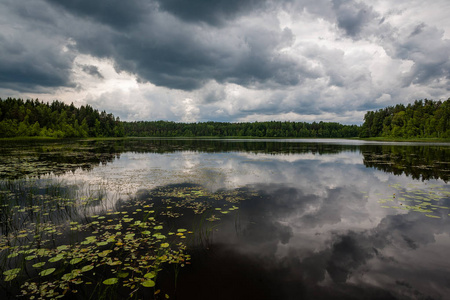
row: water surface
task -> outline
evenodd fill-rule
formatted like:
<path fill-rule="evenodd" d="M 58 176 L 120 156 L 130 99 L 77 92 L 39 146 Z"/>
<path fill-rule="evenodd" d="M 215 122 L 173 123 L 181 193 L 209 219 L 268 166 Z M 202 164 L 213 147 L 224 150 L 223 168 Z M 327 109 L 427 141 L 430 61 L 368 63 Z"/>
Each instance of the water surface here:
<path fill-rule="evenodd" d="M 188 228 L 196 238 L 188 239 L 186 252 L 191 256 L 190 263 L 179 270 L 175 281 L 172 269 L 158 273 L 156 285 L 163 292 L 143 291 L 140 296 L 160 298 L 164 295 L 179 299 L 448 299 L 450 292 L 450 235 L 450 188 L 448 183 L 450 168 L 450 147 L 445 144 L 403 144 L 334 140 L 206 140 L 131 139 L 125 140 L 56 143 L 48 142 L 2 144 L 1 173 L 4 182 L 35 179 L 41 182 L 55 182 L 71 191 L 73 197 L 88 197 L 96 191 L 102 192 L 102 204 L 94 204 L 88 214 L 111 212 L 130 200 L 162 207 L 159 216 L 165 227 Z M 197 214 L 176 205 L 186 199 L 190 201 L 199 198 L 208 209 Z M 7 230 L 7 220 L 2 220 L 3 235 Z M 73 221 L 69 216 L 60 223 Z"/>

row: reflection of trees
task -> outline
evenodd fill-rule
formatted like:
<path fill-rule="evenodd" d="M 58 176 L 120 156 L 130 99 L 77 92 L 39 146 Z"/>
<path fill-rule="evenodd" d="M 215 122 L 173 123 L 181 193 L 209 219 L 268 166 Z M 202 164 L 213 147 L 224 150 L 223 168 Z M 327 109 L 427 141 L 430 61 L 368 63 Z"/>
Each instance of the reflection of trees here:
<path fill-rule="evenodd" d="M 441 179 L 447 182 L 450 174 L 450 147 L 442 146 L 410 146 L 378 145 L 376 146 L 361 146 L 361 151 L 364 158 L 363 162 L 366 167 L 372 167 L 382 171 L 392 173 L 396 175 L 404 174 L 410 176 L 414 179 L 430 180 L 431 179 Z"/>
<path fill-rule="evenodd" d="M 13 141 L 3 143 L 0 147 L 0 178 L 15 179 L 27 176 L 38 176 L 51 173 L 56 174 L 61 174 L 81 168 L 84 170 L 88 170 L 97 165 L 111 162 L 119 155 L 114 148 L 107 143 L 68 141 L 52 141 L 42 140 L 40 141 Z"/>
<path fill-rule="evenodd" d="M 184 151 L 191 151 L 212 153 L 227 152 L 243 152 L 273 154 L 304 154 L 308 153 L 322 155 L 361 151 L 364 158 L 364 165 L 397 175 L 404 174 L 413 178 L 422 180 L 437 179 L 448 181 L 450 170 L 450 147 L 440 146 L 359 145 L 330 144 L 323 142 L 310 142 L 255 140 L 245 140 L 171 139 L 120 139 L 112 140 L 76 141 L 77 140 L 55 141 L 40 140 L 36 141 L 14 141 L 2 143 L 0 147 L 0 178 L 19 178 L 25 176 L 37 176 L 49 173 L 59 174 L 79 168 L 88 170 L 94 166 L 111 162 L 125 152 L 150 153 L 170 153 Z"/>
<path fill-rule="evenodd" d="M 78 168 L 88 170 L 94 166 L 111 162 L 122 153 L 126 152 L 149 153 L 170 153 L 184 151 L 193 151 L 213 153 L 224 152 L 243 152 L 277 154 L 294 154 L 309 153 L 322 155 L 327 154 L 334 154 L 344 151 L 358 151 L 358 146 L 328 144 L 324 143 L 308 143 L 255 140 L 251 141 L 239 140 L 203 140 L 181 139 L 121 139 L 119 140 L 99 140 L 87 141 L 65 140 L 53 141 L 49 140 L 19 141 L 6 142 L 0 146 L 0 178 L 19 178 L 25 176 L 37 176 L 48 173 L 61 174 L 68 171 L 74 171 Z"/>
<path fill-rule="evenodd" d="M 245 152 L 275 154 L 296 154 L 309 153 L 322 155 L 323 154 L 336 154 L 345 151 L 358 151 L 359 146 L 351 145 L 344 145 L 309 142 L 289 142 L 285 141 L 247 140 L 233 140 L 181 139 L 127 139 L 114 141 L 114 148 L 122 152 L 155 153 L 166 153 L 182 151 L 188 151 L 209 152 L 213 153 L 220 152 Z"/>

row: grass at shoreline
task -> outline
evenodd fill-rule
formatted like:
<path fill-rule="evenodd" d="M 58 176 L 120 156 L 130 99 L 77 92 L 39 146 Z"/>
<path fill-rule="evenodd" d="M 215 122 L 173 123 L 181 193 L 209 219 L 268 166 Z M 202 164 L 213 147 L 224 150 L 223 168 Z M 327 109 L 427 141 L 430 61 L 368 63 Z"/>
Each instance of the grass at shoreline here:
<path fill-rule="evenodd" d="M 333 138 L 329 137 L 325 138 L 315 137 L 267 137 L 245 136 L 201 136 L 189 137 L 181 136 L 167 137 L 163 136 L 159 137 L 144 137 L 136 136 L 114 137 L 99 137 L 77 138 L 66 138 L 44 137 L 40 137 L 36 136 L 32 137 L 26 137 L 22 136 L 18 137 L 0 138 L 0 141 L 16 141 L 31 140 L 29 141 L 38 140 L 48 141 L 65 140 L 74 140 L 72 141 L 81 140 L 112 140 L 135 139 L 218 139 L 216 140 L 225 139 L 239 139 L 244 140 L 244 139 L 267 140 L 280 140 L 284 139 L 305 140 L 305 139 L 312 140 L 324 140 L 328 139 L 351 140 L 371 141 L 390 142 L 427 142 L 450 143 L 450 138 L 407 138 L 385 137 L 381 137 L 361 138 L 357 137 L 347 138 L 339 138 L 337 137 Z"/>
<path fill-rule="evenodd" d="M 355 138 L 359 140 L 372 141 L 376 141 L 401 142 L 439 142 L 450 143 L 450 138 L 405 138 L 385 137 L 374 137 L 370 138 Z"/>

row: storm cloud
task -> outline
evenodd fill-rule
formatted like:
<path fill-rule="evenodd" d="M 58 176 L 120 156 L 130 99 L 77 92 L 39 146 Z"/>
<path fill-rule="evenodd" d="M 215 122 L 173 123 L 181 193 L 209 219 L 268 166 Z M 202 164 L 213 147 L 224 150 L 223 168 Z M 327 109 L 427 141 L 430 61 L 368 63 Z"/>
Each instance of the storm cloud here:
<path fill-rule="evenodd" d="M 101 102 L 105 110 L 114 111 L 119 104 L 126 108 L 119 111 L 121 119 L 157 119 L 201 121 L 211 120 L 232 121 L 279 120 L 312 121 L 336 121 L 346 123 L 361 123 L 365 111 L 424 98 L 447 99 L 450 76 L 450 23 L 446 17 L 450 7 L 447 1 L 436 1 L 425 7 L 419 2 L 399 2 L 395 7 L 388 3 L 348 0 L 224 1 L 134 0 L 130 1 L 44 0 L 6 1 L 0 3 L 0 96 L 38 97 L 45 100 L 59 100 L 93 105 Z"/>

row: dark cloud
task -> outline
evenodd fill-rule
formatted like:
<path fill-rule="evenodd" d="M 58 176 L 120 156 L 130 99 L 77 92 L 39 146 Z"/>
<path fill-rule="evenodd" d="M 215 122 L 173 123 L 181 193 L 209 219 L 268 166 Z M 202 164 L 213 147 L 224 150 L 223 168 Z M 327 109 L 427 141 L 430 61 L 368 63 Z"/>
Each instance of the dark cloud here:
<path fill-rule="evenodd" d="M 67 11 L 73 14 L 90 20 L 95 22 L 104 23 L 119 29 L 128 28 L 137 24 L 144 19 L 149 11 L 155 8 L 151 1 L 135 0 L 124 1 L 118 0 L 100 0 L 96 1 L 82 0 L 69 0 L 65 1 L 51 0 L 45 0 L 50 4 L 62 7 Z"/>
<path fill-rule="evenodd" d="M 221 83 L 229 82 L 252 87 L 262 84 L 278 86 L 289 86 L 297 84 L 304 78 L 318 76 L 314 72 L 288 55 L 280 54 L 280 49 L 293 43 L 294 38 L 290 30 L 252 24 L 243 24 L 243 28 L 215 29 L 205 28 L 187 24 L 175 19 L 168 19 L 156 14 L 154 18 L 149 19 L 135 29 L 124 34 L 113 31 L 99 31 L 89 35 L 79 33 L 75 39 L 79 51 L 97 56 L 112 57 L 118 69 L 137 74 L 144 81 L 149 81 L 157 85 L 176 89 L 189 90 L 198 89 L 211 79 Z"/>
<path fill-rule="evenodd" d="M 257 22 L 245 22 L 221 28 L 198 25 L 194 21 L 217 25 L 227 19 L 244 14 L 256 14 L 257 7 L 263 6 L 260 1 L 189 1 L 161 1 L 158 8 L 149 1 L 135 0 L 130 2 L 112 1 L 89 1 L 75 0 L 62 2 L 49 0 L 47 2 L 62 8 L 76 18 L 93 24 L 106 25 L 107 27 L 93 25 L 89 28 L 71 28 L 68 33 L 74 40 L 78 51 L 95 56 L 112 58 L 115 62 L 118 71 L 123 70 L 139 75 L 141 82 L 149 81 L 157 85 L 176 89 L 187 90 L 198 89 L 211 80 L 221 83 L 228 82 L 250 87 L 256 87 L 260 85 L 291 86 L 298 84 L 305 78 L 318 77 L 315 71 L 288 55 L 278 52 L 284 47 L 292 45 L 295 37 L 289 29 L 280 29 L 276 16 L 271 16 L 264 25 Z"/>
<path fill-rule="evenodd" d="M 418 25 L 414 28 L 413 32 L 411 32 L 410 37 L 412 37 L 419 34 L 423 32 L 423 31 L 426 27 L 427 26 L 423 23 L 422 23 Z"/>
<path fill-rule="evenodd" d="M 403 80 L 404 87 L 412 84 L 417 84 L 424 85 L 429 84 L 435 81 L 449 82 L 450 76 L 450 40 L 443 38 L 444 32 L 434 27 L 428 26 L 422 22 L 411 29 L 411 31 L 401 37 L 393 32 L 384 46 L 388 54 L 395 58 L 412 61 L 413 64 L 410 70 L 404 75 Z"/>
<path fill-rule="evenodd" d="M 335 12 L 337 20 L 337 25 L 340 29 L 344 30 L 347 35 L 353 37 L 358 37 L 365 26 L 375 18 L 379 15 L 374 12 L 372 8 L 361 2 L 357 2 L 352 0 L 333 0 L 333 8 Z"/>
<path fill-rule="evenodd" d="M 43 87 L 73 86 L 70 79 L 73 56 L 62 53 L 60 48 L 51 41 L 46 45 L 42 44 L 35 40 L 30 36 L 26 39 L 17 39 L 0 33 L 0 86 L 4 88 L 9 88 L 24 92 Z"/>
<path fill-rule="evenodd" d="M 412 84 L 425 85 L 429 84 L 433 82 L 437 83 L 444 84 L 450 79 L 450 41 L 444 38 L 444 31 L 421 22 L 414 26 L 409 32 L 405 29 L 401 30 L 385 22 L 385 17 L 382 16 L 371 7 L 363 3 L 350 0 L 334 0 L 333 5 L 337 26 L 344 31 L 346 35 L 354 39 L 359 39 L 363 38 L 369 40 L 373 37 L 377 38 L 386 51 L 392 58 L 412 61 L 413 65 L 409 71 L 402 78 L 403 86 L 406 87 Z M 332 76 L 331 84 L 348 87 L 348 84 L 339 79 L 339 77 Z"/>
<path fill-rule="evenodd" d="M 80 66 L 84 72 L 98 78 L 102 79 L 104 78 L 102 74 L 99 71 L 97 66 L 91 65 L 80 65 Z"/>
<path fill-rule="evenodd" d="M 359 110 L 380 108 L 380 103 L 373 100 L 383 94 L 391 94 L 391 101 L 406 102 L 412 93 L 408 88 L 412 85 L 423 87 L 424 97 L 445 98 L 442 94 L 450 89 L 450 45 L 443 30 L 430 26 L 429 20 L 418 20 L 414 25 L 391 24 L 392 16 L 398 16 L 399 12 L 388 11 L 385 15 L 376 9 L 378 4 L 351 0 L 285 0 L 281 1 L 263 0 L 224 1 L 138 0 L 123 1 L 53 0 L 5 0 L 0 2 L 0 86 L 17 92 L 45 90 L 56 95 L 59 87 L 80 87 L 74 93 L 83 90 L 83 76 L 71 76 L 81 71 L 101 79 L 105 79 L 92 65 L 100 65 L 95 60 L 112 63 L 118 73 L 125 71 L 142 83 L 150 82 L 155 85 L 194 93 L 168 92 L 171 107 L 163 107 L 163 112 L 174 110 L 181 94 L 194 100 L 199 110 L 198 119 L 210 119 L 216 110 L 223 121 L 251 119 L 251 115 L 266 115 L 280 118 L 284 114 L 317 116 L 352 112 L 354 119 Z M 411 70 L 396 70 L 392 75 L 387 64 L 403 66 L 412 61 Z M 81 68 L 76 68 L 75 59 L 80 55 L 87 60 Z M 226 85 L 232 83 L 244 87 L 234 94 Z M 135 92 L 147 95 L 147 85 L 140 85 Z M 382 46 L 390 58 L 375 54 Z M 133 109 L 143 111 L 135 106 L 129 106 L 129 115 L 138 115 Z M 388 83 L 381 77 L 387 73 L 392 77 L 392 83 Z"/>
<path fill-rule="evenodd" d="M 31 1 L 5 1 L 0 4 L 0 8 L 2 19 L 2 29 L 0 33 L 0 87 L 7 88 L 22 92 L 36 91 L 44 89 L 65 86 L 75 86 L 71 81 L 72 63 L 75 56 L 69 51 L 65 51 L 65 45 L 69 42 L 66 38 L 59 36 L 55 27 L 55 15 L 53 10 L 42 8 L 42 3 Z"/>
<path fill-rule="evenodd" d="M 223 100 L 226 96 L 226 92 L 221 88 L 219 87 L 215 87 L 214 89 L 208 90 L 204 96 L 203 97 L 203 102 L 208 104 L 213 103 L 219 102 Z"/>
<path fill-rule="evenodd" d="M 180 0 L 158 0 L 158 2 L 160 9 L 167 11 L 188 22 L 205 22 L 211 25 L 218 26 L 230 21 L 236 17 L 262 7 L 266 1 L 252 0 L 219 0 L 215 1 L 203 0 L 186 1 Z"/>

